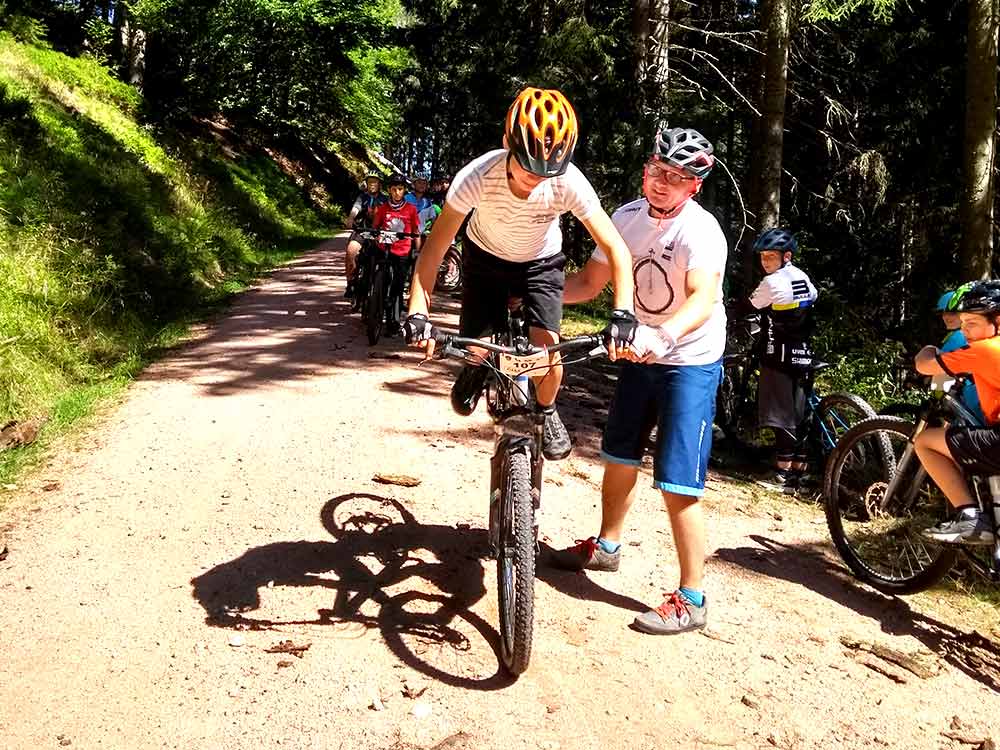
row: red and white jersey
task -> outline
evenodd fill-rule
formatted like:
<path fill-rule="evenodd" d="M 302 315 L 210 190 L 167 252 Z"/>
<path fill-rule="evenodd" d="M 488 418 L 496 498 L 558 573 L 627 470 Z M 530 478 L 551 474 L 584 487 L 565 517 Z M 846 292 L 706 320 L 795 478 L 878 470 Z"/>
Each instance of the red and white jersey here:
<path fill-rule="evenodd" d="M 404 201 L 400 207 L 394 209 L 388 201 L 376 207 L 373 228 L 377 230 L 385 230 L 395 232 L 418 233 L 420 226 L 420 220 L 415 206 L 411 203 Z M 391 252 L 398 256 L 405 256 L 409 254 L 413 239 L 405 238 L 392 243 Z"/>

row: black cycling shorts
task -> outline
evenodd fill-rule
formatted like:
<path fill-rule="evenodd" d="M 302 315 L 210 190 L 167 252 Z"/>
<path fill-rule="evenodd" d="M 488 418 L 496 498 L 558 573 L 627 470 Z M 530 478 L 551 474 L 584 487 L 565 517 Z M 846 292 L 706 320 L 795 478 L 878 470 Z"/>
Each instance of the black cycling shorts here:
<path fill-rule="evenodd" d="M 520 297 L 528 326 L 541 328 L 558 334 L 561 326 L 566 257 L 561 253 L 547 258 L 520 263 L 502 259 L 479 247 L 466 235 L 463 239 L 463 289 L 460 322 L 460 335 L 466 337 L 479 337 L 504 328 L 506 324 L 507 301 L 511 297 Z"/>
<path fill-rule="evenodd" d="M 985 476 L 1000 475 L 1000 428 L 992 427 L 975 427 L 953 426 L 946 430 L 946 444 L 953 458 L 966 473 Z"/>

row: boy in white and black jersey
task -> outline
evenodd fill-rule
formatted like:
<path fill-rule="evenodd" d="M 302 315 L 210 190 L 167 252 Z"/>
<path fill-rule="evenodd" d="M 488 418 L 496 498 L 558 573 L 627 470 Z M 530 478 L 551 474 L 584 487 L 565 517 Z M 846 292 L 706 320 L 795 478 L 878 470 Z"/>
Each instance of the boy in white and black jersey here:
<path fill-rule="evenodd" d="M 516 97 L 505 120 L 504 147 L 487 153 L 467 164 L 455 177 L 415 268 L 406 330 L 408 342 L 433 353 L 434 346 L 427 314 L 439 264 L 464 220 L 469 216 L 463 243 L 463 292 L 460 325 L 461 336 L 479 338 L 506 325 L 508 298 L 520 297 L 532 344 L 544 347 L 558 342 L 562 313 L 565 259 L 559 217 L 568 211 L 578 218 L 608 258 L 615 297 L 611 323 L 606 330 L 611 358 L 628 349 L 637 325 L 633 311 L 632 286 L 628 250 L 585 176 L 571 162 L 577 139 L 577 116 L 567 99 L 558 91 L 527 88 Z M 550 356 L 551 369 L 533 379 L 537 406 L 545 415 L 543 454 L 549 461 L 564 458 L 572 451 L 569 436 L 554 407 L 563 374 L 558 353 Z M 488 375 L 487 367 L 465 365 L 452 388 L 452 406 L 460 415 L 474 411 Z"/>
<path fill-rule="evenodd" d="M 758 392 L 758 421 L 761 427 L 771 427 L 775 434 L 775 466 L 773 472 L 759 482 L 764 486 L 790 494 L 796 491 L 807 468 L 805 444 L 806 432 L 806 380 L 814 363 L 809 341 L 813 330 L 812 307 L 819 295 L 807 274 L 791 262 L 798 248 L 795 236 L 785 229 L 773 228 L 760 233 L 752 248 L 759 254 L 761 265 L 766 275 L 749 299 L 750 305 L 763 312 L 761 362 Z"/>

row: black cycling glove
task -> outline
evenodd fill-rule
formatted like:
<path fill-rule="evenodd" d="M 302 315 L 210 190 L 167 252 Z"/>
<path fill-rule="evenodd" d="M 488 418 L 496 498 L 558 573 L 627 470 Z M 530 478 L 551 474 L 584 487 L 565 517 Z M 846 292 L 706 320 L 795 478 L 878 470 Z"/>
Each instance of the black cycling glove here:
<path fill-rule="evenodd" d="M 435 329 L 429 321 L 428 317 L 421 313 L 409 315 L 403 327 L 405 338 L 407 344 L 414 344 L 429 340 L 434 338 Z"/>
<path fill-rule="evenodd" d="M 609 343 L 613 340 L 618 348 L 632 343 L 639 324 L 633 312 L 622 309 L 616 309 L 612 312 L 610 322 L 603 332 L 605 342 Z"/>

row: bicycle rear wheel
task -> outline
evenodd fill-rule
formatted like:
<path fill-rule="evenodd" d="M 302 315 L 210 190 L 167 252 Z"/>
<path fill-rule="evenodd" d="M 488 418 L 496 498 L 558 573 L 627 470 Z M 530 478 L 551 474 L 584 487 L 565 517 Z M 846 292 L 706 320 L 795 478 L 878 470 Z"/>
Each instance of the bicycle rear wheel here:
<path fill-rule="evenodd" d="M 530 660 L 532 640 L 535 570 L 535 547 L 530 459 L 527 451 L 514 448 L 506 453 L 502 469 L 499 515 L 499 539 L 497 559 L 497 576 L 501 645 L 501 656 L 506 667 L 514 675 L 519 675 L 526 669 Z"/>
<path fill-rule="evenodd" d="M 899 418 L 880 416 L 859 422 L 843 435 L 828 465 L 825 480 L 825 511 L 831 537 L 841 557 L 858 579 L 884 593 L 894 595 L 914 593 L 929 588 L 946 574 L 955 560 L 955 550 L 925 540 L 920 532 L 940 521 L 946 515 L 947 501 L 923 469 L 912 447 L 913 424 Z M 886 497 L 890 483 L 898 473 L 899 479 L 892 497 Z M 891 461 L 886 461 L 885 442 L 890 445 Z"/>
<path fill-rule="evenodd" d="M 371 275 L 369 290 L 365 305 L 365 315 L 366 331 L 369 345 L 376 345 L 382 334 L 385 318 L 386 270 L 383 265 L 379 264 Z"/>
<path fill-rule="evenodd" d="M 722 377 L 716 396 L 716 413 L 715 422 L 723 432 L 730 444 L 741 452 L 755 458 L 762 456 L 770 447 L 763 431 L 759 426 L 758 417 L 757 394 L 758 379 L 755 373 L 747 372 L 747 368 L 751 366 L 749 359 L 745 358 L 724 364 Z"/>

